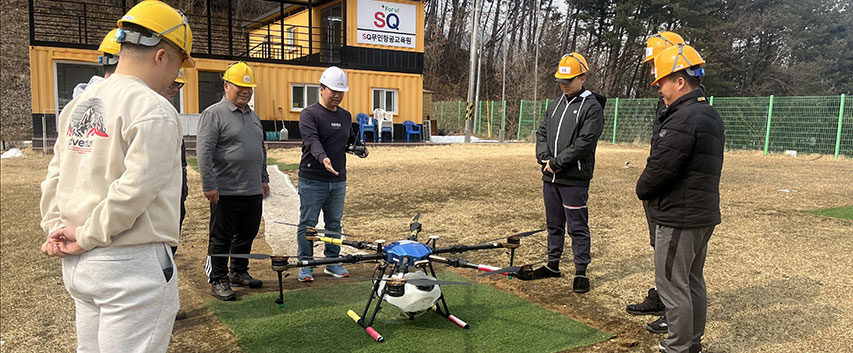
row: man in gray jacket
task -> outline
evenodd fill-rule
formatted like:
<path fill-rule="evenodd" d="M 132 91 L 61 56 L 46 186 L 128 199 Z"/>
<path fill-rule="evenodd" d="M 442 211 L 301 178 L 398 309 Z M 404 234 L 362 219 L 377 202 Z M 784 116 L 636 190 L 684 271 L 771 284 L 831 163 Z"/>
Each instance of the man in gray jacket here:
<path fill-rule="evenodd" d="M 534 271 L 531 279 L 562 277 L 558 264 L 562 255 L 567 225 L 572 241 L 575 268 L 573 291 L 577 293 L 589 292 L 590 284 L 586 272 L 590 259 L 590 237 L 587 206 L 589 183 L 593 176 L 595 148 L 603 127 L 603 106 L 606 99 L 583 88 L 588 68 L 586 61 L 579 53 L 572 53 L 562 57 L 555 75 L 563 94 L 547 107 L 545 117 L 537 132 L 536 152 L 537 160 L 542 166 L 543 178 L 543 191 L 548 232 L 548 264 Z"/>
<path fill-rule="evenodd" d="M 208 254 L 246 254 L 251 252 L 252 243 L 258 231 L 262 214 L 263 199 L 269 195 L 269 179 L 266 169 L 266 153 L 263 143 L 263 129 L 258 116 L 248 105 L 256 84 L 252 69 L 245 62 L 237 62 L 229 67 L 223 75 L 225 95 L 221 101 L 210 106 L 202 112 L 199 123 L 197 148 L 198 162 L 204 195 L 210 202 L 210 232 Z M 261 287 L 263 282 L 248 275 L 248 259 L 230 258 L 230 273 L 228 269 L 228 258 L 208 256 L 205 268 L 212 286 L 211 295 L 220 300 L 235 300 L 235 294 L 230 284 L 255 288 Z"/>

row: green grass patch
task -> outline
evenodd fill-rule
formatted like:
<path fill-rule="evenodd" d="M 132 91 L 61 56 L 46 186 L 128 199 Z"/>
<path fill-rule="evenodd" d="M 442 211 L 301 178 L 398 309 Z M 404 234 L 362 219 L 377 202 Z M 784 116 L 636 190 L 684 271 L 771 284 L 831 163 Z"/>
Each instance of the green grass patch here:
<path fill-rule="evenodd" d="M 298 164 L 291 164 L 280 162 L 273 158 L 267 158 L 267 165 L 277 165 L 281 171 L 292 170 L 297 170 L 299 166 Z M 198 162 L 196 157 L 187 157 L 187 165 L 193 168 L 198 172 Z"/>
<path fill-rule="evenodd" d="M 291 164 L 280 162 L 273 158 L 267 158 L 267 165 L 277 165 L 279 169 L 279 170 L 283 171 L 290 170 L 297 170 L 299 166 L 299 164 Z"/>
<path fill-rule="evenodd" d="M 198 161 L 196 157 L 188 157 L 186 158 L 187 162 L 187 165 L 193 168 L 194 169 L 198 172 L 199 171 L 198 166 Z"/>
<path fill-rule="evenodd" d="M 853 206 L 845 206 L 847 207 L 831 208 L 823 209 L 808 211 L 806 212 L 813 214 L 822 216 L 853 220 Z"/>
<path fill-rule="evenodd" d="M 407 352 L 418 351 L 441 352 L 556 352 L 600 342 L 614 336 L 548 310 L 526 300 L 483 284 L 442 286 L 448 305 L 454 315 L 470 324 L 471 329 L 462 329 L 435 312 L 426 312 L 409 321 L 398 308 L 384 302 L 373 326 L 386 340 L 382 343 L 375 343 L 365 331 L 345 314 L 350 309 L 361 315 L 370 290 L 370 283 L 341 281 L 338 285 L 320 289 L 304 289 L 285 292 L 285 305 L 283 309 L 274 303 L 278 293 L 268 293 L 243 297 L 235 302 L 208 301 L 207 306 L 232 330 L 244 352 Z M 455 274 L 441 274 L 439 278 L 447 280 L 465 280 Z"/>

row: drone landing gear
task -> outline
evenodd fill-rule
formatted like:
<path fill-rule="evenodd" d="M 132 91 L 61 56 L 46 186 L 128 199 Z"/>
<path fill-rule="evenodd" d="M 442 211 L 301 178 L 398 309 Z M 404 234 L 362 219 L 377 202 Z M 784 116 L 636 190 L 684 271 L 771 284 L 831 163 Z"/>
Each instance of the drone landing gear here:
<path fill-rule="evenodd" d="M 372 302 L 375 298 L 381 282 L 388 264 L 378 265 L 374 273 L 374 284 L 362 315 L 360 316 L 350 309 L 347 313 L 348 316 L 365 329 L 365 332 L 373 338 L 376 342 L 380 343 L 384 341 L 384 339 L 376 330 L 371 327 L 377 314 L 380 310 L 382 301 L 388 290 L 388 285 L 384 288 L 378 298 L 374 309 L 368 322 L 366 324 L 364 318 L 366 318 Z"/>
<path fill-rule="evenodd" d="M 380 343 L 384 341 L 384 339 L 376 330 L 369 326 L 364 329 L 375 341 Z M 352 319 L 358 324 L 364 327 L 363 323 L 360 317 L 352 310 L 348 310 L 347 315 Z"/>
<path fill-rule="evenodd" d="M 465 329 L 469 329 L 470 325 L 450 313 L 449 309 L 447 305 L 444 296 L 443 291 L 439 298 L 440 305 L 437 302 L 433 309 L 439 314 L 445 317 L 458 326 Z M 434 278 L 436 278 L 436 274 L 433 267 L 431 263 L 429 263 L 428 268 L 430 275 Z"/>

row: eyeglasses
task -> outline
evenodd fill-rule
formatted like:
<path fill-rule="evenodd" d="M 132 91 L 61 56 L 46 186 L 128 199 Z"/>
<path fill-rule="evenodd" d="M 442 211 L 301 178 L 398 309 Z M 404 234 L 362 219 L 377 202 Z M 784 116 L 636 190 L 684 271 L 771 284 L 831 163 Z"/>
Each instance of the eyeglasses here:
<path fill-rule="evenodd" d="M 179 90 L 184 86 L 184 83 L 176 82 L 172 82 L 170 85 L 170 89 Z"/>

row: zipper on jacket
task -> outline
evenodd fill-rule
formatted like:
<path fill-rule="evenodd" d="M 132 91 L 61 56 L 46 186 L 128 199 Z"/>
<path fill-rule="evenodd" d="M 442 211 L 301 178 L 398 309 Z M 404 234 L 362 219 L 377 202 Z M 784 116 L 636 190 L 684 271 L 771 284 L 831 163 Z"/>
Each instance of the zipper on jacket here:
<path fill-rule="evenodd" d="M 554 152 L 555 158 L 558 153 L 557 149 L 560 133 L 562 123 L 566 112 L 571 103 L 573 103 L 577 96 L 572 99 L 572 100 L 567 102 L 563 112 L 562 112 L 561 116 L 555 136 L 555 141 Z M 556 176 L 556 171 L 552 173 L 552 183 L 555 182 Z M 556 111 L 559 106 L 559 103 L 552 114 L 552 118 Z M 565 99 L 565 93 L 561 98 L 561 102 L 564 97 Z"/>

